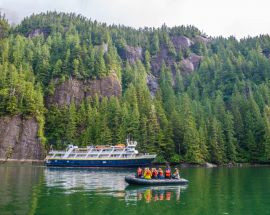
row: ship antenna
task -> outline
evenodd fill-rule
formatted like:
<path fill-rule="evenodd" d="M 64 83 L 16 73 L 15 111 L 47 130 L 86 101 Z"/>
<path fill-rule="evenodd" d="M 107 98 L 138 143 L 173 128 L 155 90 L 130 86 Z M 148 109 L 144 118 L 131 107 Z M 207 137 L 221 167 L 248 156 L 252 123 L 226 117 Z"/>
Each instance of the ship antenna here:
<path fill-rule="evenodd" d="M 130 135 L 131 137 L 130 133 L 127 135 L 127 146 L 130 142 L 130 138 L 131 140 Z"/>

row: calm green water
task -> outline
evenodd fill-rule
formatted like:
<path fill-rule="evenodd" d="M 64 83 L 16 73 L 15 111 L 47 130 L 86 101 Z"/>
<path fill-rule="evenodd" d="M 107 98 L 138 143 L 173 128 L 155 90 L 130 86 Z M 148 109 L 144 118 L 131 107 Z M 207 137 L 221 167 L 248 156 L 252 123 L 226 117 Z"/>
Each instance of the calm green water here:
<path fill-rule="evenodd" d="M 263 215 L 270 214 L 270 168 L 265 167 L 249 168 L 224 168 L 212 169 L 196 168 L 182 169 L 182 175 L 191 182 L 187 187 L 174 186 L 166 187 L 129 187 L 124 181 L 124 176 L 132 173 L 132 171 L 118 170 L 68 169 L 47 168 L 40 166 L 32 166 L 19 164 L 0 164 L 0 214 L 47 214 L 66 214 L 112 214 L 123 215 L 136 214 L 182 214 L 189 215 L 193 214 L 204 215 L 233 214 L 233 215 L 246 214 L 250 214 Z"/>

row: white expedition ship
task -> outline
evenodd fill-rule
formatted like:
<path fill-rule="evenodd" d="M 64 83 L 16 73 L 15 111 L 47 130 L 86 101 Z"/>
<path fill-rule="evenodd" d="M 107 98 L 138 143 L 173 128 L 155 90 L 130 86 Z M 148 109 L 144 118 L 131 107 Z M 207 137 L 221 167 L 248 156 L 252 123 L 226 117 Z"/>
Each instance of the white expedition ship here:
<path fill-rule="evenodd" d="M 155 154 L 143 154 L 139 153 L 136 149 L 137 143 L 136 141 L 131 141 L 127 138 L 126 145 L 120 144 L 113 146 L 89 146 L 85 148 L 79 148 L 78 146 L 70 145 L 68 147 L 65 151 L 51 150 L 45 159 L 46 166 L 71 167 L 130 167 L 147 166 L 153 161 L 156 156 Z"/>

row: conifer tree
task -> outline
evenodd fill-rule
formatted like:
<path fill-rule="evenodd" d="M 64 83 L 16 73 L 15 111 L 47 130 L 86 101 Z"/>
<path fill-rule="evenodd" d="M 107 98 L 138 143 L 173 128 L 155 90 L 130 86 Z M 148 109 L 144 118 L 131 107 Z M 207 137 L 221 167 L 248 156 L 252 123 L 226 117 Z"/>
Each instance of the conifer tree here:
<path fill-rule="evenodd" d="M 209 132 L 210 140 L 209 138 L 210 143 L 209 150 L 209 154 L 211 161 L 211 162 L 216 163 L 218 164 L 223 162 L 224 156 L 224 152 L 223 143 L 224 145 L 223 135 L 221 131 L 221 126 L 219 121 L 214 117 L 211 121 Z"/>
<path fill-rule="evenodd" d="M 233 116 L 228 112 L 227 113 L 224 120 L 224 131 L 225 135 L 226 153 L 227 160 L 230 162 L 235 162 L 236 160 L 237 155 L 236 148 L 236 139 L 234 136 L 233 120 Z"/>
<path fill-rule="evenodd" d="M 197 130 L 196 125 L 193 114 L 191 110 L 191 105 L 189 97 L 185 94 L 183 98 L 182 120 L 183 120 L 183 144 L 186 148 L 185 159 L 193 163 L 200 163 L 203 161 L 203 157 L 201 151 L 200 152 L 199 134 Z"/>
<path fill-rule="evenodd" d="M 150 59 L 151 58 L 150 54 L 148 50 L 146 50 L 145 53 L 145 64 L 146 70 L 149 74 L 151 68 Z"/>
<path fill-rule="evenodd" d="M 68 109 L 67 110 L 67 115 L 66 122 L 67 120 L 66 129 L 66 133 L 65 137 L 68 144 L 73 144 L 75 142 L 76 138 L 76 134 L 77 118 L 76 109 L 74 101 L 72 101 Z"/>
<path fill-rule="evenodd" d="M 105 62 L 103 56 L 103 52 L 99 50 L 96 54 L 95 59 L 95 61 L 94 65 L 95 73 L 97 76 L 98 77 L 102 77 L 106 75 L 107 74 Z"/>
<path fill-rule="evenodd" d="M 160 47 L 159 41 L 159 37 L 157 33 L 158 32 L 154 32 L 151 37 L 150 40 L 150 51 L 151 55 L 156 55 L 159 50 L 159 45 Z"/>
<path fill-rule="evenodd" d="M 266 105 L 264 112 L 264 129 L 265 127 L 264 138 L 263 151 L 262 158 L 261 160 L 265 161 L 269 161 L 270 159 L 270 108 L 267 106 Z"/>

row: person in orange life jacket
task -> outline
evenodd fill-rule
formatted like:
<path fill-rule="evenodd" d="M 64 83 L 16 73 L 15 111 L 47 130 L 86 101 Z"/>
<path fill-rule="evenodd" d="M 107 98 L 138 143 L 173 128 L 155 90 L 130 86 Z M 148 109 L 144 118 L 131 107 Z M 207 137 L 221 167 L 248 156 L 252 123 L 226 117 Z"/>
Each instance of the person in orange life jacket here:
<path fill-rule="evenodd" d="M 171 177 L 171 170 L 169 166 L 167 166 L 165 172 L 165 177 L 166 179 L 170 179 Z"/>
<path fill-rule="evenodd" d="M 163 171 L 160 167 L 158 170 L 158 179 L 164 179 Z"/>
<path fill-rule="evenodd" d="M 149 168 L 145 168 L 144 174 L 144 178 L 147 179 L 151 179 L 152 173 Z"/>
<path fill-rule="evenodd" d="M 154 168 L 152 168 L 152 179 L 157 179 L 158 177 L 158 171 Z"/>
<path fill-rule="evenodd" d="M 137 178 L 141 178 L 143 175 L 143 171 L 139 166 L 137 170 L 137 175 L 136 176 Z"/>

